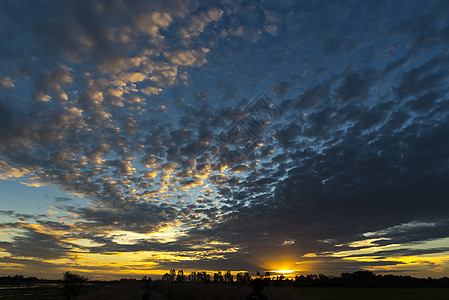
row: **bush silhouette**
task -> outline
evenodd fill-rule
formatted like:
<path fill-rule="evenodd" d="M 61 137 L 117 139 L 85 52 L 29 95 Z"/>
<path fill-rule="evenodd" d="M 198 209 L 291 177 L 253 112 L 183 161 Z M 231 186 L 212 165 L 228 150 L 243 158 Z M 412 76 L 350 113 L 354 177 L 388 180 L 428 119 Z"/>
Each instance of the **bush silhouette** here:
<path fill-rule="evenodd" d="M 88 277 L 82 276 L 72 272 L 68 271 L 67 271 L 63 274 L 63 278 L 64 286 L 63 293 L 67 298 L 68 299 L 78 296 L 83 285 L 85 283 L 88 281 Z"/>

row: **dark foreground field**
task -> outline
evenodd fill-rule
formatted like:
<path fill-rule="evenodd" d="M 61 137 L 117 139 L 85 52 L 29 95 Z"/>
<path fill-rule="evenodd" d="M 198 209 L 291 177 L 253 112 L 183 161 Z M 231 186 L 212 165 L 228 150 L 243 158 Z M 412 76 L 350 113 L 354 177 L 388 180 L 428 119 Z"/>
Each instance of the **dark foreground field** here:
<path fill-rule="evenodd" d="M 0 299 L 29 300 L 27 299 L 52 300 L 67 299 L 62 296 L 63 289 L 62 284 L 26 284 L 22 285 L 0 285 Z"/>
<path fill-rule="evenodd" d="M 428 288 L 418 289 L 384 288 L 337 288 L 289 287 L 269 287 L 264 290 L 269 300 L 289 300 L 293 299 L 302 300 L 392 300 L 449 300 L 449 290 Z M 158 282 L 154 284 L 154 294 L 153 300 L 224 300 L 245 299 L 246 295 L 251 292 L 251 288 L 246 286 L 219 284 L 185 283 Z M 141 283 L 137 281 L 125 281 L 84 287 L 81 295 L 74 299 L 80 300 L 141 300 Z M 58 300 L 67 299 L 62 296 L 62 286 L 34 286 L 28 288 L 0 289 L 0 299 L 23 300 L 33 299 Z"/>
<path fill-rule="evenodd" d="M 403 300 L 420 300 L 424 299 L 433 300 L 449 300 L 449 289 L 404 289 L 382 288 L 338 288 L 290 287 L 267 287 L 264 292 L 267 296 L 269 300 L 351 300 Z M 199 283 L 189 283 L 185 284 L 169 283 L 163 282 L 158 288 L 159 293 L 166 295 L 166 299 L 192 300 L 196 299 L 200 300 L 213 299 L 217 300 L 236 299 L 244 299 L 251 292 L 251 288 L 247 286 L 225 285 L 206 285 Z"/>

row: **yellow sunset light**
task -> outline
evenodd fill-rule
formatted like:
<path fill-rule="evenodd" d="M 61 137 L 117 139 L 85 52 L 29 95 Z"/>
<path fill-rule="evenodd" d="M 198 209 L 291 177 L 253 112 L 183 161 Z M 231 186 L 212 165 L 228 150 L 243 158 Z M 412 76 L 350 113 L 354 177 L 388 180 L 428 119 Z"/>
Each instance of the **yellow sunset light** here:
<path fill-rule="evenodd" d="M 271 272 L 281 274 L 290 274 L 295 272 L 296 271 L 298 270 L 272 270 L 274 271 L 269 271 Z"/>

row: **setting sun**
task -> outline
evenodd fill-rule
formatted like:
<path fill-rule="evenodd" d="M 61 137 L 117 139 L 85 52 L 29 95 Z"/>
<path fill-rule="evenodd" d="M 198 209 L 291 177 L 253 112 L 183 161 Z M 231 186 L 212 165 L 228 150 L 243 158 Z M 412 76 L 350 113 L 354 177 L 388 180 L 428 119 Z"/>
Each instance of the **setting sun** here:
<path fill-rule="evenodd" d="M 294 273 L 297 270 L 275 270 L 271 271 L 271 272 L 279 274 L 287 275 L 288 274 Z"/>

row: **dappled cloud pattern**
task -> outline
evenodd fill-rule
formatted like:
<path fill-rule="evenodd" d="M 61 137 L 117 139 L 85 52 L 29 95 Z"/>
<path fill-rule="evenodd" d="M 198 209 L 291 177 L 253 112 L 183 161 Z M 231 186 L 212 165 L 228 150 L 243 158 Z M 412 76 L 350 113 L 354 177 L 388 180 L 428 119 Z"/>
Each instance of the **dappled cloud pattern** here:
<path fill-rule="evenodd" d="M 33 188 L 56 186 L 67 195 L 54 199 L 46 214 L 26 214 L 12 210 L 0 210 L 0 265 L 10 273 L 59 274 L 66 268 L 109 276 L 165 273 L 167 269 L 264 271 L 284 269 L 306 272 L 338 273 L 360 269 L 438 276 L 449 270 L 448 242 L 449 114 L 448 96 L 449 40 L 448 6 L 442 1 L 364 1 L 356 5 L 326 1 L 263 3 L 256 1 L 95 1 L 65 1 L 54 3 L 43 1 L 4 1 L 0 6 L 4 27 L 0 29 L 0 180 L 19 182 Z M 224 159 L 221 132 L 249 116 L 247 108 L 262 91 L 279 107 L 279 116 L 270 120 L 245 151 Z"/>

